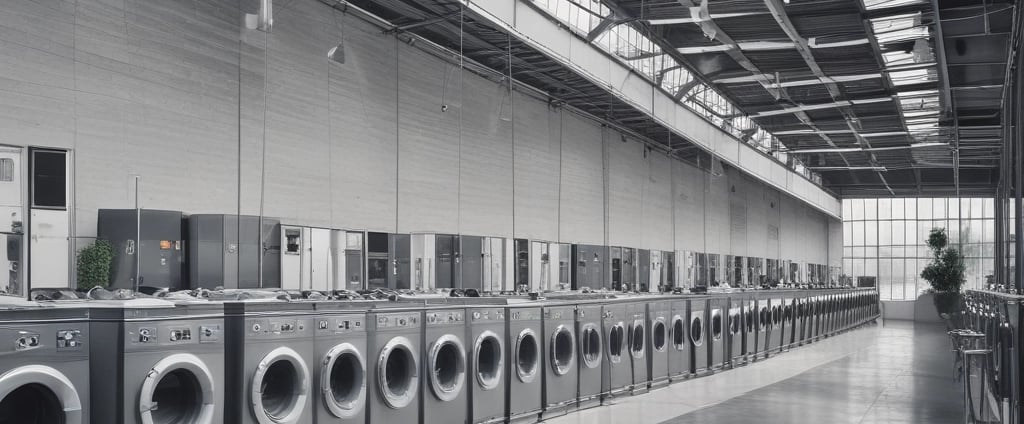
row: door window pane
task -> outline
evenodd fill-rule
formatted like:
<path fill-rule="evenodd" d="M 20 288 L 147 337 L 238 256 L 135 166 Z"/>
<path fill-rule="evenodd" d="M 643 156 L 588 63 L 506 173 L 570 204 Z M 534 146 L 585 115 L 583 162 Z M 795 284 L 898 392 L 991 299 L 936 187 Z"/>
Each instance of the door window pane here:
<path fill-rule="evenodd" d="M 864 221 L 856 221 L 852 223 L 852 246 L 864 246 Z"/>
<path fill-rule="evenodd" d="M 917 200 L 917 214 L 919 219 L 932 219 L 931 206 L 931 198 L 922 198 Z"/>
<path fill-rule="evenodd" d="M 878 233 L 877 228 L 879 221 L 865 221 L 865 245 L 870 246 L 878 244 Z"/>
<path fill-rule="evenodd" d="M 893 199 L 891 203 L 892 203 L 892 219 L 904 219 L 904 206 L 905 202 L 904 199 Z"/>
<path fill-rule="evenodd" d="M 913 198 L 905 199 L 904 205 L 905 207 L 905 218 L 910 219 L 917 219 L 917 200 Z"/>
<path fill-rule="evenodd" d="M 31 183 L 32 207 L 58 209 L 64 209 L 67 205 L 67 171 L 66 152 L 62 151 L 40 150 L 33 150 L 32 155 L 32 178 Z"/>
<path fill-rule="evenodd" d="M 924 242 L 918 238 L 917 231 L 917 227 L 913 221 L 906 221 L 905 230 L 905 243 L 909 245 L 920 244 Z"/>
<path fill-rule="evenodd" d="M 903 245 L 905 242 L 904 234 L 905 230 L 904 227 L 905 221 L 892 221 L 892 243 L 895 245 Z"/>
<path fill-rule="evenodd" d="M 946 218 L 946 198 L 935 198 L 933 200 L 932 217 L 937 219 Z"/>
<path fill-rule="evenodd" d="M 879 237 L 878 244 L 883 246 L 892 245 L 892 222 L 888 221 L 879 221 L 878 224 L 879 231 L 878 232 Z"/>

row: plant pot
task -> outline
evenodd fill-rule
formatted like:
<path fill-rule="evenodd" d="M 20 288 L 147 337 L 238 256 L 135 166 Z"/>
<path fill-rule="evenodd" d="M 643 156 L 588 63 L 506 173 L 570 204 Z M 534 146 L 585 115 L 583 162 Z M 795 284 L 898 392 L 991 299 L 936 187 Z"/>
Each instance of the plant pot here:
<path fill-rule="evenodd" d="M 933 299 L 936 309 L 940 317 L 948 322 L 960 312 L 960 304 L 961 294 L 958 292 L 935 292 Z"/>

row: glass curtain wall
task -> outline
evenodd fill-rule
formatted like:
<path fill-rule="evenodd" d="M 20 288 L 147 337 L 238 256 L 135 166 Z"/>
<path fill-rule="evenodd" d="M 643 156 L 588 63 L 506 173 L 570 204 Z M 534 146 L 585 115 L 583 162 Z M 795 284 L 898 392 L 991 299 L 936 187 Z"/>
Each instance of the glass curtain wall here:
<path fill-rule="evenodd" d="M 870 281 L 873 277 L 883 300 L 913 300 L 930 285 L 918 275 L 932 258 L 925 242 L 932 228 L 946 228 L 951 244 L 960 246 L 965 258 L 967 274 L 965 288 L 984 288 L 986 277 L 994 273 L 994 221 L 994 198 L 883 198 L 879 199 L 843 199 L 844 234 L 843 263 L 843 276 L 858 281 Z"/>

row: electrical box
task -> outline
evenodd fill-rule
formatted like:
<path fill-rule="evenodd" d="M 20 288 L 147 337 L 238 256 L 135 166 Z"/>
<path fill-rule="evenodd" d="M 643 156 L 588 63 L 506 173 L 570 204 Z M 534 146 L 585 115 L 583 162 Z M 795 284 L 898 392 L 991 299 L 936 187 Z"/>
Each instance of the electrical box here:
<path fill-rule="evenodd" d="M 373 232 L 368 232 L 366 236 L 367 264 L 366 276 L 368 289 L 374 289 L 387 288 L 391 269 L 389 247 L 390 249 L 390 235 L 387 233 Z"/>
<path fill-rule="evenodd" d="M 521 287 L 532 292 L 537 290 L 531 283 L 530 264 L 531 266 L 530 253 L 530 242 L 526 239 L 514 239 L 513 243 L 514 247 L 514 283 L 517 289 Z"/>
<path fill-rule="evenodd" d="M 192 288 L 261 288 L 260 276 L 262 272 L 263 278 L 262 287 L 277 287 L 279 283 L 279 256 L 266 254 L 271 250 L 279 249 L 279 239 L 275 236 L 279 222 L 275 219 L 225 214 L 199 214 L 188 217 L 188 246 L 189 280 Z"/>
<path fill-rule="evenodd" d="M 483 248 L 484 238 L 479 236 L 459 235 L 458 242 L 457 259 L 460 264 L 459 269 L 455 279 L 455 287 L 460 288 L 474 288 L 479 290 L 483 289 Z"/>
<path fill-rule="evenodd" d="M 333 230 L 322 228 L 308 228 L 309 240 L 309 258 L 308 262 L 309 268 L 308 286 L 303 285 L 303 289 L 308 289 L 320 291 L 328 291 L 333 289 L 333 264 L 337 262 L 333 258 L 335 250 L 332 249 L 332 243 L 331 238 Z"/>
<path fill-rule="evenodd" d="M 515 288 L 506 286 L 505 264 L 506 260 L 506 252 L 505 239 L 497 237 L 486 237 L 483 239 L 482 270 L 483 274 L 481 291 L 486 292 L 503 292 L 514 291 Z"/>
<path fill-rule="evenodd" d="M 435 279 L 435 288 L 441 288 L 448 289 L 456 287 L 456 276 L 459 271 L 458 242 L 456 236 L 447 234 L 439 234 L 435 236 L 435 246 L 434 253 L 436 266 Z"/>
<path fill-rule="evenodd" d="M 281 224 L 280 229 L 280 236 L 282 244 L 280 262 L 281 288 L 289 290 L 306 290 L 311 287 L 310 270 L 311 253 L 310 228 Z"/>
<path fill-rule="evenodd" d="M 646 249 L 638 249 L 637 251 L 638 283 L 635 289 L 640 292 L 648 292 L 651 286 L 651 251 Z"/>
<path fill-rule="evenodd" d="M 344 290 L 355 291 L 363 289 L 365 276 L 363 247 L 364 233 L 359 231 L 331 230 L 331 267 L 332 271 L 331 286 L 332 290 Z"/>
<path fill-rule="evenodd" d="M 389 234 L 388 259 L 390 263 L 387 282 L 389 289 L 406 290 L 412 289 L 411 247 L 409 234 Z"/>
<path fill-rule="evenodd" d="M 598 289 L 604 287 L 603 280 L 605 262 L 606 250 L 605 246 L 587 245 L 573 245 L 572 261 L 574 266 L 572 289 L 579 290 L 585 287 L 593 289 Z"/>
<path fill-rule="evenodd" d="M 121 209 L 100 209 L 98 213 L 97 238 L 108 241 L 113 245 L 114 256 L 111 268 L 110 286 L 114 288 L 133 289 L 141 287 L 168 288 L 174 290 L 186 288 L 182 278 L 188 274 L 183 271 L 185 264 L 184 222 L 185 216 L 181 211 Z"/>
<path fill-rule="evenodd" d="M 432 291 L 436 288 L 440 288 L 436 285 L 435 274 L 437 271 L 435 261 L 435 254 L 437 246 L 437 237 L 433 234 L 410 234 L 410 240 L 412 275 L 412 284 L 410 288 L 423 291 Z"/>
<path fill-rule="evenodd" d="M 554 243 L 539 241 L 532 241 L 530 244 L 530 290 L 535 292 L 554 291 L 559 290 L 559 273 L 560 269 L 559 264 L 559 257 L 558 244 Z"/>

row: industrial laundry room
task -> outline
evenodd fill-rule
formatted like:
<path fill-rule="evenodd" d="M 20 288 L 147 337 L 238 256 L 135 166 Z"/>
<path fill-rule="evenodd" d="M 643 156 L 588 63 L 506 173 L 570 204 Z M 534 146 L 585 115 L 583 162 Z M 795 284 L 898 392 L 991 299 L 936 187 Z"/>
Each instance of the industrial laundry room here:
<path fill-rule="evenodd" d="M 1010 0 L 0 0 L 0 239 L 0 381 L 0 424 L 197 424 L 796 423 L 1020 423 L 1021 363 L 1024 154 L 1022 142 L 1021 10 Z"/>

